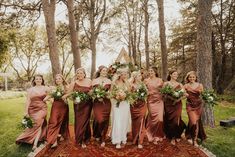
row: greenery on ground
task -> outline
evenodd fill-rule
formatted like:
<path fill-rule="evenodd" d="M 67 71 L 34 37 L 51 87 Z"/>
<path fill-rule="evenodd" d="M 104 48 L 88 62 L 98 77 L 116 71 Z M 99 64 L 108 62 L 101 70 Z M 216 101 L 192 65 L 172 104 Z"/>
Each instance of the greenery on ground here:
<path fill-rule="evenodd" d="M 31 150 L 31 145 L 16 145 L 15 140 L 22 131 L 19 127 L 17 127 L 23 117 L 25 97 L 20 97 L 20 98 L 0 100 L 0 122 L 1 126 L 0 131 L 0 156 L 5 157 L 17 157 L 26 156 Z M 206 127 L 206 131 L 209 138 L 203 143 L 203 146 L 207 148 L 217 156 L 220 157 L 228 157 L 235 156 L 235 127 L 224 128 L 219 126 L 219 120 L 228 119 L 235 116 L 235 103 L 230 103 L 226 101 L 222 101 L 219 105 L 215 106 L 216 127 L 212 128 Z M 70 102 L 69 108 L 70 107 L 70 122 L 72 125 L 74 121 L 73 106 Z M 183 118 L 187 123 L 187 117 L 186 112 L 184 106 L 183 113 Z M 49 103 L 48 114 L 49 115 L 51 105 Z"/>

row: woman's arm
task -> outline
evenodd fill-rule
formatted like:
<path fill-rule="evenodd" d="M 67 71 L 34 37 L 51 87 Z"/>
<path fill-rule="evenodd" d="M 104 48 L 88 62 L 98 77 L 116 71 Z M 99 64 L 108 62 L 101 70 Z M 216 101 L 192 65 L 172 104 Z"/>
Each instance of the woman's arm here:
<path fill-rule="evenodd" d="M 62 97 L 62 100 L 66 101 L 66 98 L 72 94 L 74 88 L 75 82 L 70 82 L 72 83 L 68 85 L 66 91 L 65 89 L 65 93 Z"/>

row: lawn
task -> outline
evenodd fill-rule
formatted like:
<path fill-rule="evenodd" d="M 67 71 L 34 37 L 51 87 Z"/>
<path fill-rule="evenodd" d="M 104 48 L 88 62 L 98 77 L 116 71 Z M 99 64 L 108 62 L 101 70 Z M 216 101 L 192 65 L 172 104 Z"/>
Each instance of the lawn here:
<path fill-rule="evenodd" d="M 24 105 L 25 97 L 20 97 L 22 98 L 18 98 L 10 99 L 0 100 L 0 122 L 1 126 L 0 131 L 0 156 L 9 157 L 19 157 L 26 156 L 31 150 L 31 146 L 25 145 L 19 146 L 15 144 L 15 140 L 22 131 L 21 129 L 17 127 L 22 117 L 24 110 Z M 225 128 L 219 126 L 219 119 L 226 119 L 231 117 L 235 117 L 235 103 L 229 103 L 224 101 L 217 106 L 215 106 L 215 110 L 216 126 L 215 128 L 206 128 L 206 133 L 207 131 L 208 138 L 204 144 L 203 142 L 203 146 L 207 148 L 214 153 L 217 157 L 228 157 L 235 156 L 235 127 Z M 73 124 L 73 108 L 70 104 L 70 123 Z M 185 110 L 183 112 L 183 118 L 187 120 L 187 116 Z M 48 113 L 50 109 L 50 104 L 49 106 Z"/>

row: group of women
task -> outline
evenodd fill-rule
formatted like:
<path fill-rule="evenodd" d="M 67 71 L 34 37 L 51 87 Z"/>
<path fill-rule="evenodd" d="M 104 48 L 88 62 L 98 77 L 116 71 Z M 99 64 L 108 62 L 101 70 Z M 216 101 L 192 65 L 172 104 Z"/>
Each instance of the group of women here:
<path fill-rule="evenodd" d="M 55 78 L 55 82 L 56 87 L 52 87 L 45 86 L 43 76 L 39 75 L 34 76 L 31 88 L 27 90 L 27 98 L 25 112 L 25 116 L 33 118 L 34 124 L 32 128 L 28 128 L 16 139 L 16 143 L 26 143 L 33 144 L 33 151 L 38 147 L 38 141 L 46 140 L 46 143 L 52 147 L 58 146 L 58 140 L 66 140 L 70 139 L 68 122 L 69 116 L 68 111 L 67 98 L 74 92 L 79 92 L 90 93 L 93 88 L 102 85 L 108 92 L 116 88 L 122 89 L 125 93 L 130 92 L 135 92 L 140 86 L 144 84 L 148 91 L 147 101 L 139 100 L 132 105 L 125 99 L 119 102 L 115 99 L 109 98 L 105 98 L 101 101 L 96 99 L 94 100 L 81 101 L 78 103 L 74 102 L 74 113 L 75 121 L 74 128 L 76 145 L 83 147 L 84 149 L 92 136 L 100 143 L 101 147 L 105 147 L 105 140 L 108 134 L 111 138 L 111 142 L 116 145 L 117 150 L 122 147 L 127 143 L 127 133 L 131 131 L 133 144 L 139 148 L 143 148 L 144 137 L 147 137 L 148 141 L 157 144 L 165 138 L 170 139 L 171 144 L 175 145 L 179 141 L 184 130 L 186 127 L 185 137 L 190 140 L 192 144 L 197 145 L 197 139 L 205 140 L 206 136 L 201 122 L 202 104 L 200 94 L 203 90 L 203 86 L 197 82 L 196 72 L 192 71 L 188 73 L 185 79 L 186 83 L 184 86 L 177 81 L 178 75 L 177 71 L 170 71 L 166 82 L 159 78 L 156 67 L 151 67 L 148 72 L 148 77 L 138 71 L 133 72 L 130 79 L 128 69 L 118 69 L 111 81 L 107 76 L 108 68 L 104 66 L 100 66 L 93 80 L 87 78 L 84 68 L 80 68 L 76 70 L 76 78 L 69 84 L 67 84 L 62 75 L 58 74 Z M 160 91 L 165 85 L 169 85 L 175 89 L 181 89 L 185 91 L 185 97 L 187 97 L 187 105 L 186 107 L 189 119 L 189 122 L 187 127 L 181 118 L 182 106 L 181 100 L 176 101 L 162 95 Z M 47 109 L 47 101 L 52 98 L 48 93 L 58 86 L 65 91 L 61 99 L 53 101 L 48 126 L 46 121 Z M 110 118 L 111 120 L 111 128 L 108 132 Z M 91 126 L 91 117 L 94 117 L 93 123 Z"/>

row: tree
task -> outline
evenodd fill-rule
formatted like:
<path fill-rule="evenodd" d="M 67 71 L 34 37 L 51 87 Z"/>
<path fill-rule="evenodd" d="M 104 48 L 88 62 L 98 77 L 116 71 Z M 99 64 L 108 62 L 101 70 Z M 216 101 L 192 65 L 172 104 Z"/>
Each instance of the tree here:
<path fill-rule="evenodd" d="M 82 20 L 83 29 L 84 29 L 86 36 L 89 42 L 89 47 L 91 51 L 92 55 L 91 65 L 91 78 L 92 78 L 96 70 L 96 47 L 98 36 L 99 35 L 101 31 L 101 27 L 105 20 L 106 10 L 106 0 L 98 1 L 100 0 L 87 0 L 89 1 L 84 1 L 86 9 L 86 12 L 88 17 L 89 29 L 86 29 L 85 26 L 85 20 Z"/>
<path fill-rule="evenodd" d="M 148 36 L 149 26 L 149 18 L 148 5 L 148 1 L 150 0 L 144 0 L 144 5 L 143 9 L 144 13 L 144 20 L 145 24 L 144 25 L 144 32 L 145 36 L 144 37 L 145 48 L 146 64 L 146 69 L 149 69 L 149 64 L 150 66 L 149 59 L 150 61 L 149 56 L 149 38 L 148 40 L 149 36 L 148 38 L 149 34 Z"/>
<path fill-rule="evenodd" d="M 54 78 L 56 74 L 61 73 L 61 69 L 59 59 L 58 45 L 57 42 L 56 37 L 55 20 L 55 16 L 56 0 L 42 0 L 42 6 L 44 13 L 45 20 L 47 33 L 48 39 L 49 50 L 49 55 L 51 63 L 52 70 L 53 76 Z"/>
<path fill-rule="evenodd" d="M 67 4 L 68 11 L 69 23 L 70 36 L 71 46 L 73 55 L 74 67 L 75 72 L 77 68 L 81 67 L 81 57 L 78 45 L 78 30 L 76 30 L 75 16 L 74 15 L 75 11 L 74 4 L 74 0 L 68 0 L 66 4 Z M 78 8 L 82 8 L 80 5 Z"/>
<path fill-rule="evenodd" d="M 212 52 L 211 41 L 212 27 L 211 23 L 212 17 L 211 13 L 212 5 L 212 0 L 206 0 L 208 1 L 202 0 L 198 0 L 198 11 L 197 32 L 197 65 L 198 79 L 203 85 L 205 89 L 212 89 Z M 210 126 L 214 127 L 215 125 L 213 110 L 212 106 L 208 105 L 207 105 L 205 106 L 204 107 L 203 120 L 204 124 L 210 125 Z M 205 67 L 205 63 L 207 64 Z"/>
<path fill-rule="evenodd" d="M 157 2 L 158 7 L 159 21 L 159 25 L 160 37 L 161 49 L 162 65 L 162 76 L 163 80 L 166 80 L 167 76 L 168 67 L 167 62 L 167 50 L 166 39 L 165 30 L 164 15 L 164 11 L 163 0 L 156 0 Z"/>
<path fill-rule="evenodd" d="M 16 32 L 14 38 L 11 39 L 11 44 L 9 48 L 9 50 L 11 54 L 11 65 L 13 69 L 16 73 L 18 78 L 18 80 L 21 80 L 23 82 L 27 81 L 31 81 L 31 80 L 35 73 L 42 58 L 45 54 L 47 49 L 44 40 L 45 39 L 43 35 L 44 34 L 39 28 L 35 27 L 31 27 L 31 28 L 24 29 L 17 31 Z"/>

